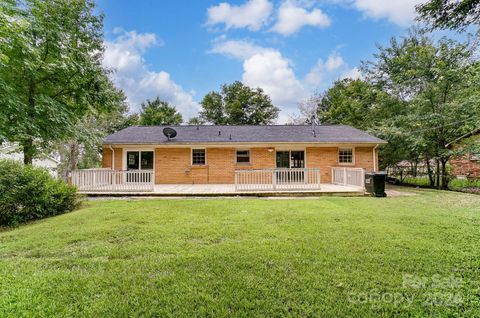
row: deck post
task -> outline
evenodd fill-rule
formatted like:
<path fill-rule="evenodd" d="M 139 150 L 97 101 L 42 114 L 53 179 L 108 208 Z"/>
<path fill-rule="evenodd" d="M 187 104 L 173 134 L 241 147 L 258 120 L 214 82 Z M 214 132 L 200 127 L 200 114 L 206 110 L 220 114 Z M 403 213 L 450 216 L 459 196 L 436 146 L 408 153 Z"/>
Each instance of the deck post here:
<path fill-rule="evenodd" d="M 321 173 L 320 169 L 317 169 L 317 177 L 318 187 L 320 190 L 321 186 Z"/>
<path fill-rule="evenodd" d="M 235 191 L 238 191 L 238 172 L 235 172 L 234 178 L 234 182 L 235 184 L 234 183 L 235 189 Z"/>
<path fill-rule="evenodd" d="M 347 184 L 347 168 L 343 168 L 344 172 L 344 181 L 343 185 L 346 186 Z"/>
<path fill-rule="evenodd" d="M 363 188 L 365 188 L 365 169 L 362 169 L 361 178 L 361 183 Z"/>
<path fill-rule="evenodd" d="M 148 173 L 150 174 L 151 187 L 151 191 L 154 191 L 155 187 L 155 179 L 154 181 L 155 175 L 153 171 L 152 171 Z"/>
<path fill-rule="evenodd" d="M 276 181 L 277 181 L 276 179 L 277 175 L 276 177 L 276 172 L 275 170 L 271 170 L 272 176 L 272 186 L 273 190 L 276 190 Z"/>
<path fill-rule="evenodd" d="M 113 189 L 115 192 L 117 188 L 116 185 L 116 177 L 115 170 L 112 169 L 111 171 L 112 179 L 112 183 Z"/>

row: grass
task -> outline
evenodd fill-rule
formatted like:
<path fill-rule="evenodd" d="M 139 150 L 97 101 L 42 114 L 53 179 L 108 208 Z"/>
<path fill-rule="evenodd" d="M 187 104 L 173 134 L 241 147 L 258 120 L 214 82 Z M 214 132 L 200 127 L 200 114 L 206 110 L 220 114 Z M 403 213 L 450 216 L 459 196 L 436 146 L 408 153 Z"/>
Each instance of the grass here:
<path fill-rule="evenodd" d="M 452 179 L 449 183 L 449 189 L 456 191 L 468 192 L 475 193 L 479 193 L 480 195 L 480 179 L 468 179 L 470 180 L 462 179 Z"/>
<path fill-rule="evenodd" d="M 381 199 L 367 198 L 334 198 L 279 200 L 254 199 L 90 201 L 79 211 L 0 232 L 0 317 L 121 317 L 148 316 L 165 317 L 202 316 L 323 316 L 328 317 L 401 316 L 476 316 L 480 311 L 480 197 L 463 193 L 409 190 L 416 191 L 416 195 Z"/>

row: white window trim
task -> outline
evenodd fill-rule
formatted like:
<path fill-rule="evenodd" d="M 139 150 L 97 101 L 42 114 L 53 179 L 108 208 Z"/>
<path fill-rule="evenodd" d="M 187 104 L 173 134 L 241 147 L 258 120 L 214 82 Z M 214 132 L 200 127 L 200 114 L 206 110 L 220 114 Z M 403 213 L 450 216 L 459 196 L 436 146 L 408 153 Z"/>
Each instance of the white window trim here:
<path fill-rule="evenodd" d="M 239 149 L 235 149 L 235 156 L 234 160 L 236 165 L 251 165 L 252 163 L 252 154 L 250 149 L 242 148 L 237 148 Z M 238 159 L 237 154 L 238 151 L 248 151 L 249 153 L 249 161 L 247 162 L 238 162 L 237 159 Z"/>
<path fill-rule="evenodd" d="M 192 147 L 190 153 L 190 162 L 191 166 L 196 167 L 201 167 L 206 166 L 208 162 L 207 159 L 207 148 L 205 147 Z M 193 161 L 193 150 L 205 150 L 205 163 L 203 164 L 194 164 Z"/>
<path fill-rule="evenodd" d="M 156 158 L 155 149 L 153 148 L 123 148 L 122 151 L 122 170 L 127 170 L 127 153 L 130 152 L 140 152 L 139 158 L 140 162 L 139 170 L 143 170 L 141 168 L 141 152 L 153 152 L 153 169 L 151 170 L 155 171 L 155 166 Z"/>
<path fill-rule="evenodd" d="M 356 153 L 355 147 L 338 147 L 337 154 L 337 161 L 338 165 L 345 166 L 351 166 L 355 165 L 355 161 Z M 350 163 L 341 163 L 340 160 L 340 150 L 349 150 L 351 149 L 352 151 L 352 162 Z"/>

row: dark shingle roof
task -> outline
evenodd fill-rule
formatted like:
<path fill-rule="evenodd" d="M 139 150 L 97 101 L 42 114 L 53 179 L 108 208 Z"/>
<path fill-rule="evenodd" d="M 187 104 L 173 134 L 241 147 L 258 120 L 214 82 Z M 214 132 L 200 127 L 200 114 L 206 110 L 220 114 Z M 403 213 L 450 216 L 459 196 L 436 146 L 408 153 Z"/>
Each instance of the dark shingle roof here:
<path fill-rule="evenodd" d="M 145 144 L 186 143 L 223 143 L 276 142 L 323 143 L 385 143 L 384 141 L 365 132 L 345 125 L 327 125 L 315 126 L 315 135 L 311 125 L 235 125 L 188 125 L 186 126 L 168 126 L 174 128 L 177 132 L 177 136 L 169 141 L 163 134 L 163 130 L 166 126 L 132 126 L 110 135 L 104 140 L 104 144 Z"/>

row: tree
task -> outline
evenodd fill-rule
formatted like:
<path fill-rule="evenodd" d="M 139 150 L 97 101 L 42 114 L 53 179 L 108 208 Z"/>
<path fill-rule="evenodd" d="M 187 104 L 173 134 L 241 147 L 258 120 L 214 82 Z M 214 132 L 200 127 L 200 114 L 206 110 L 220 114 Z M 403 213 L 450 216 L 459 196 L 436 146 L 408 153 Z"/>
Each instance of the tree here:
<path fill-rule="evenodd" d="M 319 101 L 321 99 L 321 95 L 315 92 L 312 96 L 299 102 L 297 106 L 298 106 L 299 114 L 293 114 L 289 115 L 289 119 L 287 124 L 292 125 L 300 125 L 311 124 L 313 119 L 318 123 L 319 123 L 318 119 L 317 112 Z"/>
<path fill-rule="evenodd" d="M 148 100 L 146 102 L 141 104 L 141 111 L 139 117 L 139 124 L 144 125 L 177 125 L 181 124 L 183 120 L 181 114 L 176 110 L 175 106 L 171 105 L 157 97 L 154 101 Z"/>
<path fill-rule="evenodd" d="M 102 16 L 96 15 L 93 0 L 79 0 L 75 1 L 59 0 L 38 1 L 34 0 L 16 1 L 2 2 L 2 10 L 2 20 L 9 20 L 10 24 L 0 26 L 0 32 L 10 29 L 7 35 L 7 45 L 2 47 L 0 75 L 0 91 L 3 122 L 0 129 L 3 136 L 11 142 L 19 142 L 22 147 L 25 164 L 31 164 L 33 158 L 43 149 L 49 147 L 52 143 L 67 139 L 74 134 L 77 123 L 89 112 L 102 112 L 112 104 L 104 102 L 109 98 L 112 85 L 107 76 L 107 71 L 102 68 L 103 43 Z"/>
<path fill-rule="evenodd" d="M 69 172 L 81 168 L 88 168 L 99 167 L 101 162 L 102 141 L 107 135 L 136 123 L 138 119 L 133 123 L 129 123 L 132 115 L 127 115 L 128 109 L 123 92 L 114 90 L 111 93 L 116 95 L 117 102 L 109 108 L 109 112 L 95 112 L 89 113 L 84 116 L 77 122 L 74 133 L 70 136 L 68 140 L 60 142 L 54 147 L 54 151 L 60 155 L 61 160 L 61 164 L 59 168 L 59 174 L 66 178 Z M 110 99 L 111 103 L 116 99 L 113 95 Z"/>
<path fill-rule="evenodd" d="M 332 124 L 346 124 L 362 130 L 368 130 L 377 127 L 380 121 L 394 114 L 399 114 L 402 110 L 401 102 L 397 99 L 383 91 L 374 85 L 359 79 L 343 79 L 335 82 L 333 86 L 329 89 L 321 96 L 317 99 L 317 115 L 321 123 Z"/>
<path fill-rule="evenodd" d="M 208 122 L 219 125 L 227 125 L 231 124 L 244 125 L 249 125 L 270 124 L 278 117 L 279 109 L 273 105 L 269 96 L 265 94 L 261 88 L 253 89 L 237 81 L 229 85 L 223 85 L 220 92 L 211 92 L 206 95 L 201 102 L 202 110 L 200 113 L 200 118 Z"/>
<path fill-rule="evenodd" d="M 396 134 L 409 138 L 418 151 L 422 153 L 428 168 L 431 184 L 447 186 L 447 171 L 446 164 L 450 156 L 449 151 L 445 148 L 448 143 L 472 129 L 477 124 L 480 117 L 480 109 L 478 104 L 464 102 L 466 93 L 478 95 L 475 91 L 479 85 L 474 83 L 479 67 L 471 62 L 472 50 L 470 45 L 443 38 L 436 42 L 423 33 L 413 30 L 408 36 L 400 39 L 392 39 L 389 47 L 384 48 L 380 47 L 379 52 L 375 55 L 375 61 L 364 64 L 363 70 L 370 82 L 402 100 L 407 110 L 402 114 L 397 115 L 390 120 L 390 125 L 397 128 Z M 437 173 L 437 180 L 433 180 L 432 169 L 429 164 L 431 159 L 436 160 L 437 170 L 441 172 L 442 183 Z"/>
<path fill-rule="evenodd" d="M 480 0 L 428 0 L 430 1 L 417 6 L 416 8 L 419 15 L 419 19 L 428 23 L 432 28 L 447 29 L 455 29 L 464 30 L 467 26 L 480 23 Z"/>
<path fill-rule="evenodd" d="M 384 91 L 379 87 L 363 80 L 357 79 L 345 79 L 336 81 L 333 86 L 322 94 L 316 94 L 300 105 L 300 111 L 304 119 L 304 123 L 310 123 L 311 113 L 316 114 L 317 121 L 323 124 L 343 124 L 367 131 L 384 139 L 390 142 L 386 145 L 382 146 L 381 150 L 381 166 L 389 166 L 407 158 L 416 158 L 413 154 L 412 143 L 408 141 L 402 136 L 397 136 L 398 129 L 391 129 L 392 125 L 392 119 L 405 112 L 405 105 L 399 99 Z"/>
<path fill-rule="evenodd" d="M 205 121 L 199 117 L 193 117 L 189 119 L 187 123 L 190 125 L 204 125 L 205 123 Z"/>

